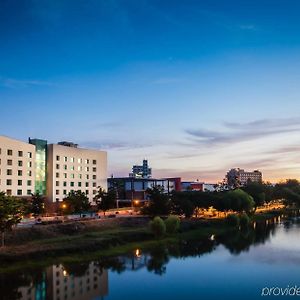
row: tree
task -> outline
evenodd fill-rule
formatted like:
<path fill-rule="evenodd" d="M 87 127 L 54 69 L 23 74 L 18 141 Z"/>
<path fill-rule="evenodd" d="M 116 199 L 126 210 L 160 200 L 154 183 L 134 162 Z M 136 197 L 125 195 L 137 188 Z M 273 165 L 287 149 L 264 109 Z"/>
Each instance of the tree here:
<path fill-rule="evenodd" d="M 100 187 L 97 193 L 94 198 L 95 201 L 99 210 L 103 211 L 104 214 L 104 216 L 106 211 L 115 207 L 117 198 L 116 192 L 114 188 L 110 189 L 108 189 L 107 193 L 105 190 Z"/>
<path fill-rule="evenodd" d="M 180 220 L 178 216 L 171 215 L 165 220 L 166 232 L 169 234 L 173 234 L 179 230 L 180 224 Z"/>
<path fill-rule="evenodd" d="M 151 189 L 147 189 L 147 193 L 149 198 L 149 201 L 147 205 L 142 208 L 142 213 L 148 215 L 154 216 L 161 215 L 168 215 L 170 212 L 170 202 L 169 195 L 165 193 L 163 188 L 159 186 L 158 187 L 154 187 Z"/>
<path fill-rule="evenodd" d="M 45 209 L 44 197 L 42 196 L 37 192 L 36 194 L 32 194 L 32 199 L 30 207 L 30 212 L 35 216 L 36 216 L 40 215 L 44 213 Z"/>
<path fill-rule="evenodd" d="M 73 191 L 69 193 L 67 197 L 63 200 L 63 208 L 65 204 L 65 212 L 70 213 L 81 213 L 90 209 L 90 205 L 89 200 L 85 193 L 79 190 L 77 191 Z"/>
<path fill-rule="evenodd" d="M 27 209 L 28 209 L 24 200 L 14 197 L 10 196 L 6 196 L 4 192 L 0 192 L 0 229 L 2 236 L 2 248 L 5 244 L 5 231 L 11 230 L 14 225 L 18 224 L 21 220 L 23 215 L 26 213 Z"/>
<path fill-rule="evenodd" d="M 153 233 L 157 239 L 158 238 L 163 237 L 166 232 L 166 226 L 162 219 L 161 218 L 157 216 L 151 221 L 150 222 L 150 228 Z"/>
<path fill-rule="evenodd" d="M 176 193 L 172 195 L 171 202 L 171 209 L 172 213 L 179 215 L 183 215 L 187 218 L 189 218 L 193 215 L 195 208 L 195 206 L 192 201 L 191 202 L 188 198 L 180 197 L 179 197 L 178 193 Z"/>

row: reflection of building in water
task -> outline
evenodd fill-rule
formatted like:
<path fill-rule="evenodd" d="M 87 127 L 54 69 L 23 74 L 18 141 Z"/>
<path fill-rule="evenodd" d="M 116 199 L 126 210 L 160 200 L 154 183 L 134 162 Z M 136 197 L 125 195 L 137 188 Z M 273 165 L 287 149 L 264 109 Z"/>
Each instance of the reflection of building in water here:
<path fill-rule="evenodd" d="M 47 268 L 43 275 L 43 280 L 37 284 L 32 284 L 26 287 L 20 287 L 19 290 L 22 300 L 42 300 L 46 299 L 61 300 L 88 300 L 107 295 L 108 293 L 108 272 L 104 269 L 100 270 L 96 264 L 92 262 L 87 266 L 64 267 L 63 265 L 54 265 Z"/>

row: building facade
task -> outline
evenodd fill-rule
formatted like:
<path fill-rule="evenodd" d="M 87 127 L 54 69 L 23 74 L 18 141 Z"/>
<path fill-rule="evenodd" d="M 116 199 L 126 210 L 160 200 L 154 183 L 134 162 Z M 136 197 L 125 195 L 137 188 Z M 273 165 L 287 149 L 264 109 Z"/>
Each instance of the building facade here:
<path fill-rule="evenodd" d="M 57 202 L 63 200 L 70 192 L 79 190 L 85 193 L 91 202 L 92 202 L 99 186 L 107 190 L 107 154 L 105 151 L 101 151 L 78 148 L 76 144 L 69 143 L 65 144 L 59 143 L 61 144 L 52 144 L 48 145 L 47 174 L 47 196 Z"/>
<path fill-rule="evenodd" d="M 24 142 L 9 138 L 4 136 L 0 136 L 0 191 L 4 191 L 7 195 L 20 196 L 31 196 L 31 194 L 35 192 L 35 161 L 36 157 L 35 146 Z"/>
<path fill-rule="evenodd" d="M 232 169 L 227 172 L 226 177 L 227 183 L 229 187 L 234 187 L 243 186 L 250 182 L 262 182 L 262 174 L 259 170 L 255 170 L 251 172 L 238 168 L 234 168 L 236 169 Z"/>
<path fill-rule="evenodd" d="M 132 168 L 132 173 L 129 174 L 129 177 L 140 178 L 151 178 L 152 174 L 152 170 L 148 165 L 148 160 L 145 160 L 144 158 L 142 165 L 134 165 Z"/>
<path fill-rule="evenodd" d="M 79 148 L 77 144 L 66 142 L 61 142 L 58 144 L 47 144 L 47 140 L 35 139 L 30 138 L 28 143 L 9 138 L 4 136 L 0 136 L 0 191 L 4 191 L 7 195 L 20 196 L 24 197 L 36 193 L 47 197 L 50 202 L 56 202 L 61 201 L 67 196 L 69 192 L 80 190 L 86 194 L 91 202 L 99 186 L 107 190 L 107 153 L 103 151 L 94 150 Z"/>

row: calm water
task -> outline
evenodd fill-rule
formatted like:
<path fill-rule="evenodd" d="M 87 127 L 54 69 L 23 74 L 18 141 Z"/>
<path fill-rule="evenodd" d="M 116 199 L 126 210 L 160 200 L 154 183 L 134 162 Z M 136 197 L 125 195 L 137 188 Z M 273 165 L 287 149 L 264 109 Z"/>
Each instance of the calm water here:
<path fill-rule="evenodd" d="M 86 300 L 97 299 L 234 299 L 260 299 L 263 287 L 276 287 L 285 288 L 289 286 L 300 286 L 300 219 L 296 217 L 278 217 L 271 220 L 254 224 L 253 228 L 247 232 L 218 236 L 203 240 L 183 241 L 178 244 L 166 246 L 162 245 L 146 253 L 142 253 L 137 249 L 132 253 L 125 256 L 99 260 L 87 263 L 75 264 L 61 264 L 53 265 L 43 269 L 33 270 L 23 270 L 13 274 L 0 275 L 0 299 L 40 299 L 73 300 L 82 299 Z M 291 296 L 271 296 L 266 298 L 284 299 Z"/>

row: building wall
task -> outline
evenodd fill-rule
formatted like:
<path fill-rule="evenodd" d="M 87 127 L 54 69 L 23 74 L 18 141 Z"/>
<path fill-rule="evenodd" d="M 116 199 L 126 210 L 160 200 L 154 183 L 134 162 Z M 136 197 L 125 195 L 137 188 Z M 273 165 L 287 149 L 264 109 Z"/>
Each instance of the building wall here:
<path fill-rule="evenodd" d="M 51 201 L 55 202 L 58 201 L 62 201 L 67 194 L 71 191 L 81 190 L 82 192 L 86 193 L 90 201 L 92 202 L 99 186 L 107 190 L 107 153 L 104 151 L 91 150 L 65 146 L 54 144 L 50 144 L 48 147 L 47 172 L 47 195 Z"/>
<path fill-rule="evenodd" d="M 0 150 L 1 148 L 0 157 L 0 191 L 3 191 L 14 196 L 25 196 L 29 195 L 35 191 L 35 146 L 27 143 L 9 138 L 4 136 L 0 136 Z"/>

